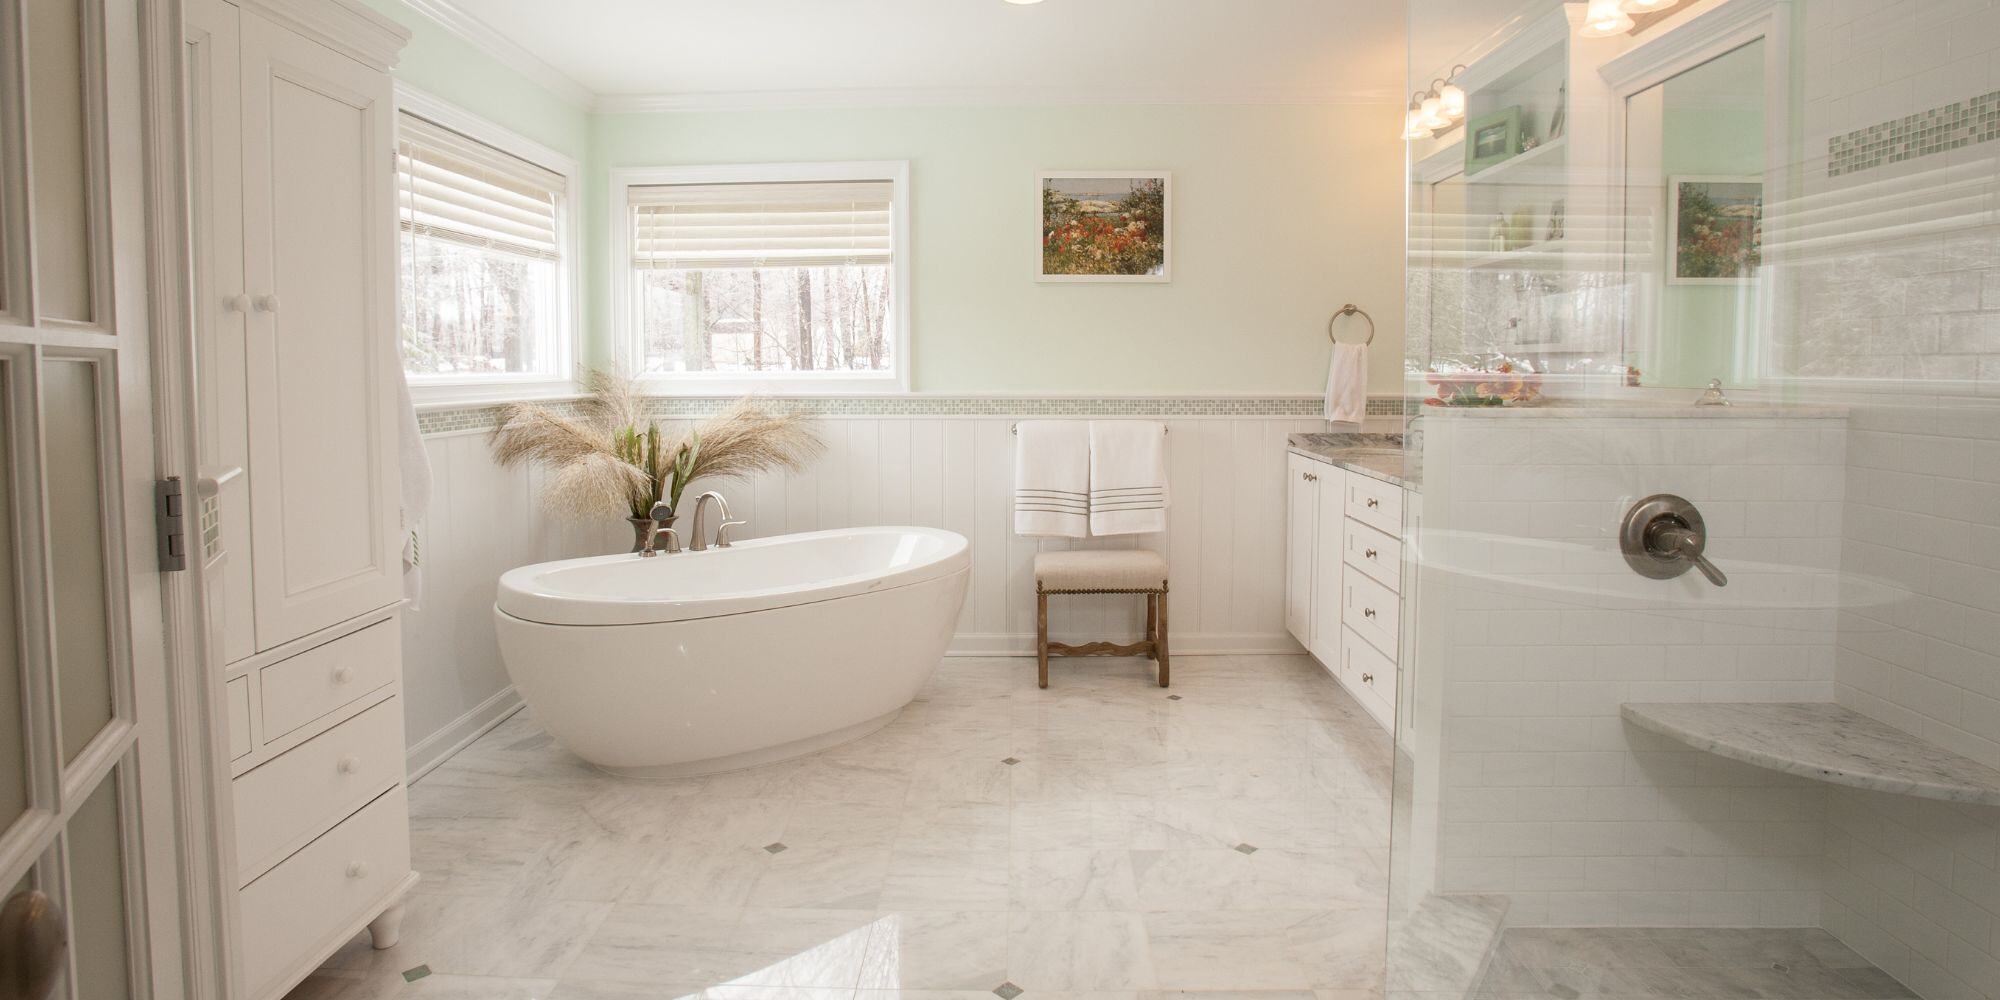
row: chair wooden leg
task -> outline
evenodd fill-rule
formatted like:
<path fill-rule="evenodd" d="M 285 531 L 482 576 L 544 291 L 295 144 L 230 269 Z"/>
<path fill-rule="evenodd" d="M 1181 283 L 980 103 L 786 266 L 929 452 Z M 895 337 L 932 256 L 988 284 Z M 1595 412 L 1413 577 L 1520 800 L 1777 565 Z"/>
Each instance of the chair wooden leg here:
<path fill-rule="evenodd" d="M 1150 655 L 1157 660 L 1157 640 L 1158 636 L 1157 627 L 1157 595 L 1148 593 L 1146 597 L 1146 625 L 1143 637 L 1146 642 L 1156 644 Z"/>
<path fill-rule="evenodd" d="M 1048 629 L 1048 594 L 1038 591 L 1037 600 L 1038 687 L 1045 689 L 1048 685 L 1048 668 L 1049 652 Z"/>
<path fill-rule="evenodd" d="M 1159 686 L 1164 688 L 1169 686 L 1170 663 L 1169 656 L 1168 593 L 1162 592 L 1156 596 L 1158 623 L 1157 635 L 1155 639 Z"/>

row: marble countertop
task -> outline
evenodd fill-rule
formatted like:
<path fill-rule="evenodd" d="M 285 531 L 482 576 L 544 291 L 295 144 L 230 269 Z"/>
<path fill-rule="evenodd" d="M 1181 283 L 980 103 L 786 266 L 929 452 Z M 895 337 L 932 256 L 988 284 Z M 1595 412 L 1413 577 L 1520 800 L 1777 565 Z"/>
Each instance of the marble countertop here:
<path fill-rule="evenodd" d="M 1287 437 L 1288 452 L 1360 473 L 1415 492 L 1420 486 L 1415 470 L 1406 470 L 1403 449 L 1405 436 L 1400 433 L 1294 433 Z"/>
<path fill-rule="evenodd" d="M 1847 786 L 1953 802 L 2000 806 L 2000 771 L 1833 703 L 1626 703 L 1620 710 L 1625 720 L 1637 726 L 1724 757 L 1783 772 Z"/>

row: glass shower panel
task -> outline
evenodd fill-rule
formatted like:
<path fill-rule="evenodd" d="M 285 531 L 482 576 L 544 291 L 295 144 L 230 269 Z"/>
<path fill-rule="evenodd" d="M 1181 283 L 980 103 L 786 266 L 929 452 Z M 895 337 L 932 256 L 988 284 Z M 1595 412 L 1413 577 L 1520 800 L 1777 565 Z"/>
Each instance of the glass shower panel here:
<path fill-rule="evenodd" d="M 1388 997 L 2000 999 L 2000 574 L 2000 7 L 1943 0 L 1856 4 L 1813 0 L 1593 0 L 1589 3 L 1411 0 L 1409 89 L 1462 88 L 1464 116 L 1411 123 L 1407 391 L 1426 400 L 1408 425 L 1406 464 L 1414 473 L 1393 802 Z"/>

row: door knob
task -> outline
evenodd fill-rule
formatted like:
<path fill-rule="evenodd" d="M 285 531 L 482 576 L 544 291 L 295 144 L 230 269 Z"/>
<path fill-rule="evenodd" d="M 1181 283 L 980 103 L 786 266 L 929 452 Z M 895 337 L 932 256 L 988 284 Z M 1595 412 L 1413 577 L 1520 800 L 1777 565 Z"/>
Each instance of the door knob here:
<path fill-rule="evenodd" d="M 343 666 L 334 670 L 331 676 L 332 682 L 336 685 L 344 685 L 351 681 L 353 677 L 353 670 L 349 667 Z"/>
<path fill-rule="evenodd" d="M 274 313 L 278 311 L 279 301 L 275 293 L 268 293 L 255 296 L 253 303 L 256 310 L 265 313 Z"/>
<path fill-rule="evenodd" d="M 249 296 L 245 294 L 238 294 L 226 298 L 224 304 L 228 311 L 236 313 L 247 313 L 251 307 L 251 301 Z"/>
<path fill-rule="evenodd" d="M 357 860 L 350 862 L 346 869 L 346 873 L 349 878 L 358 879 L 366 877 L 370 869 L 366 862 Z"/>
<path fill-rule="evenodd" d="M 337 764 L 337 770 L 343 774 L 352 774 L 358 772 L 361 762 L 357 756 L 348 755 L 340 758 Z"/>
<path fill-rule="evenodd" d="M 46 894 L 36 889 L 14 893 L 0 908 L 0 1000 L 45 1000 L 51 993 L 56 981 L 66 966 L 68 943 L 66 921 L 60 907 Z"/>

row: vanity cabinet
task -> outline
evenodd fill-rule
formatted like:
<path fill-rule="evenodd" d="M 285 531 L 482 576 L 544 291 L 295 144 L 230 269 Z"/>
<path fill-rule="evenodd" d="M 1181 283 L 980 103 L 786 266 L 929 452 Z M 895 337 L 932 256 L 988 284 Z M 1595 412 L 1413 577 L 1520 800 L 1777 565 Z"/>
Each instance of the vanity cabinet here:
<path fill-rule="evenodd" d="M 199 540 L 195 545 L 208 613 L 206 629 L 232 787 L 218 825 L 229 833 L 229 874 L 240 909 L 230 935 L 235 998 L 277 1000 L 366 925 L 381 948 L 395 943 L 402 895 L 412 883 L 406 801 L 399 610 L 402 598 L 397 413 L 401 368 L 396 335 L 392 63 L 407 34 L 354 0 L 186 0 L 184 23 L 198 398 Z"/>
<path fill-rule="evenodd" d="M 1289 631 L 1383 727 L 1394 728 L 1402 597 L 1402 530 L 1406 499 L 1400 486 L 1296 453 L 1287 455 L 1286 621 Z"/>

